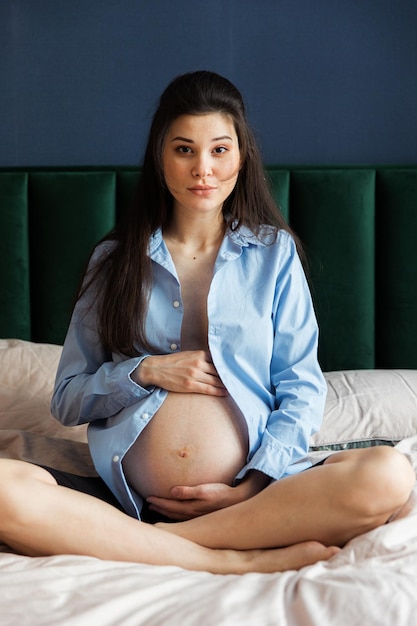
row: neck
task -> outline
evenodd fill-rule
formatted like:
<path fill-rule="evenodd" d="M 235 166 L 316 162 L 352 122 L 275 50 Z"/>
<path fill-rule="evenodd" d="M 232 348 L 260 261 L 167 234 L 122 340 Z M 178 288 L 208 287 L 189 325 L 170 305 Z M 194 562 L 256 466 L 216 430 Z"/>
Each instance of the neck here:
<path fill-rule="evenodd" d="M 209 216 L 195 218 L 187 216 L 186 218 L 174 214 L 169 226 L 164 231 L 164 237 L 172 242 L 177 244 L 188 245 L 196 249 L 202 250 L 218 246 L 224 236 L 225 226 L 222 214 L 214 216 Z"/>

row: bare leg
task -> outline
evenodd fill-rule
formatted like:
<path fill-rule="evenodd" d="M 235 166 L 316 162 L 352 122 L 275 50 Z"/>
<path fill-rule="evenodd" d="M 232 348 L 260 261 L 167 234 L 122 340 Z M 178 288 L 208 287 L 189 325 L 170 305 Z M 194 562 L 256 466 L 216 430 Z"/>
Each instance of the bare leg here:
<path fill-rule="evenodd" d="M 326 545 L 343 545 L 352 538 L 385 523 L 395 511 L 405 504 L 415 482 L 414 472 L 407 458 L 390 447 L 382 446 L 373 448 L 347 451 L 329 457 L 324 465 L 274 483 L 249 500 L 198 518 L 172 525 L 158 524 L 161 528 L 211 548 L 251 549 L 293 545 L 312 539 Z"/>
<path fill-rule="evenodd" d="M 32 556 L 60 554 L 81 554 L 105 559 L 165 565 L 175 565 L 188 569 L 209 571 L 215 573 L 242 573 L 251 571 L 268 572 L 296 569 L 317 561 L 327 559 L 335 553 L 335 548 L 327 548 L 316 542 L 308 542 L 299 547 L 273 550 L 238 551 L 209 549 L 150 525 L 138 521 L 100 500 L 67 488 L 58 486 L 52 476 L 41 468 L 22 462 L 2 459 L 0 463 L 0 539 L 14 549 L 24 554 Z"/>

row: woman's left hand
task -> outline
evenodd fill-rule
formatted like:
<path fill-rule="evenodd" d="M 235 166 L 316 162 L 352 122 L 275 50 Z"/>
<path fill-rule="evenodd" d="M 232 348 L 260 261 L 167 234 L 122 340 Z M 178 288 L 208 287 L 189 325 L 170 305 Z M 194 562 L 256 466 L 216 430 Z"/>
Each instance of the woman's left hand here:
<path fill-rule="evenodd" d="M 193 486 L 176 486 L 171 489 L 171 498 L 164 498 L 153 496 L 147 498 L 150 509 L 166 516 L 175 521 L 181 521 L 194 518 L 232 505 L 248 499 L 263 489 L 270 480 L 270 478 L 261 473 L 252 471 L 236 488 L 222 483 L 210 483 Z"/>

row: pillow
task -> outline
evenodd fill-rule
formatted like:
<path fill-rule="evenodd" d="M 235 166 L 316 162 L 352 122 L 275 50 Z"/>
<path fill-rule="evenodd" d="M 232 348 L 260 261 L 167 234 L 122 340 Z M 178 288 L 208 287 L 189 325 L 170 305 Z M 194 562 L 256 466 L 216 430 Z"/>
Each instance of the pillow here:
<path fill-rule="evenodd" d="M 65 427 L 52 417 L 49 407 L 57 367 L 62 349 L 61 345 L 41 344 L 15 339 L 0 339 L 0 456 L 12 457 L 50 465 L 57 468 L 85 475 L 95 475 L 87 444 L 86 426 Z M 417 433 L 417 370 L 356 370 L 325 372 L 328 392 L 321 430 L 311 437 L 311 451 L 327 449 L 339 449 L 384 443 L 394 444 Z"/>
<path fill-rule="evenodd" d="M 0 339 L 0 456 L 19 459 L 53 466 L 58 469 L 89 475 L 95 475 L 87 443 L 87 425 L 67 427 L 58 422 L 50 413 L 50 402 L 58 363 L 62 349 L 61 345 L 41 344 L 15 339 Z"/>
<path fill-rule="evenodd" d="M 383 443 L 394 444 L 403 439 L 417 434 L 417 370 L 392 369 L 390 370 L 354 370 L 326 372 L 325 376 L 328 387 L 328 392 L 322 425 L 320 431 L 311 437 L 311 449 L 342 449 L 348 447 L 358 447 Z"/>

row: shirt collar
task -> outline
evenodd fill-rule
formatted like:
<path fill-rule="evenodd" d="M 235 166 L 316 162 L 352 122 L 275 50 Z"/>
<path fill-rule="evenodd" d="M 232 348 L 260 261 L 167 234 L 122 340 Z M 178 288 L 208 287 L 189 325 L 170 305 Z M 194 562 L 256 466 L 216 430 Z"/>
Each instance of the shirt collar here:
<path fill-rule="evenodd" d="M 229 229 L 226 234 L 232 241 L 241 247 L 246 247 L 252 244 L 253 245 L 264 246 L 266 245 L 265 240 L 268 240 L 267 232 L 266 228 L 261 228 L 260 236 L 253 233 L 248 227 L 242 225 L 236 230 Z"/>
<path fill-rule="evenodd" d="M 251 244 L 253 245 L 264 246 L 268 244 L 269 240 L 273 235 L 274 239 L 276 234 L 272 232 L 268 232 L 268 227 L 262 227 L 259 237 L 255 234 L 246 226 L 241 226 L 235 230 L 229 228 L 226 232 L 226 238 L 228 238 L 235 244 L 241 248 L 249 246 Z M 151 257 L 161 245 L 163 241 L 162 231 L 159 227 L 151 236 L 149 244 L 149 253 Z"/>

